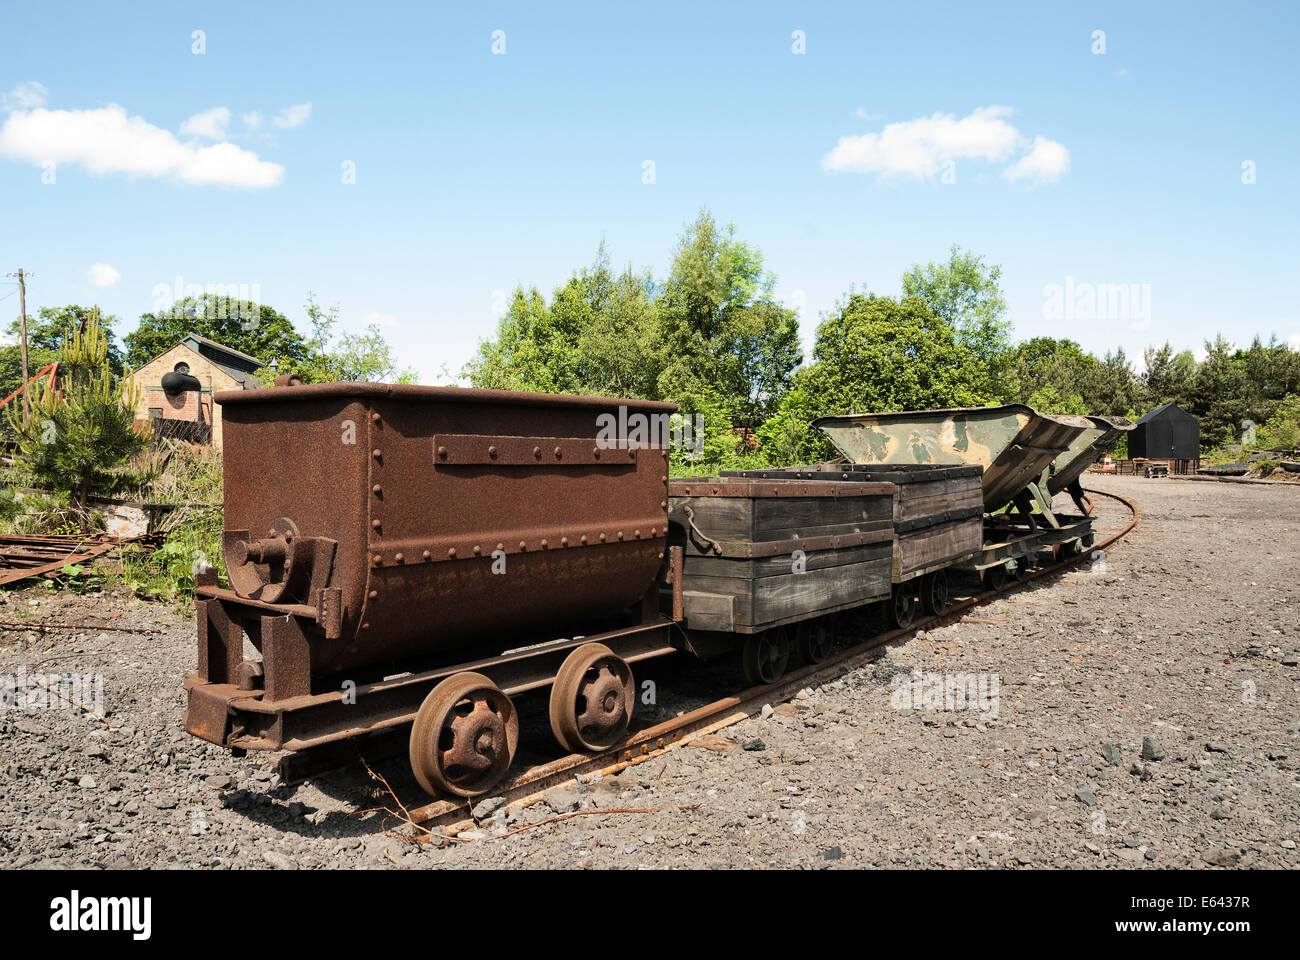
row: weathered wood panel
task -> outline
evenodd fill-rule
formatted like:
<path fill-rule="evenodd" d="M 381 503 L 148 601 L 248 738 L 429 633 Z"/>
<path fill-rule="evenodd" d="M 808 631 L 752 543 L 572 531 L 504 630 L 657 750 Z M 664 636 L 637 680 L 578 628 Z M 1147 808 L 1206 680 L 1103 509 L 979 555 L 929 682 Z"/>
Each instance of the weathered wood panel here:
<path fill-rule="evenodd" d="M 792 553 L 753 559 L 704 556 L 693 558 L 689 568 L 691 577 L 704 578 L 733 578 L 756 579 L 789 574 L 797 570 L 817 570 L 891 558 L 893 550 L 892 541 L 845 549 L 812 551 L 805 552 L 801 558 L 794 557 Z"/>
<path fill-rule="evenodd" d="M 896 581 L 902 581 L 926 569 L 945 564 L 980 551 L 983 543 L 983 521 L 980 515 L 966 520 L 927 527 L 898 535 L 895 542 L 893 576 Z"/>
<path fill-rule="evenodd" d="M 688 629 L 734 629 L 761 626 L 794 618 L 812 617 L 829 608 L 883 598 L 889 595 L 891 587 L 891 557 L 887 547 L 877 559 L 812 569 L 802 573 L 787 572 L 762 578 L 701 576 L 688 572 L 684 579 L 684 607 Z M 718 626 L 717 613 L 726 603 L 723 598 L 730 598 L 734 620 L 730 628 Z"/>
<path fill-rule="evenodd" d="M 893 487 L 878 485 L 847 491 L 821 487 L 822 495 L 742 495 L 758 487 L 718 482 L 709 487 L 725 493 L 706 496 L 670 495 L 670 541 L 686 545 L 683 579 L 683 605 L 687 626 L 693 630 L 718 630 L 748 633 L 772 624 L 816 616 L 822 612 L 883 598 L 890 593 L 893 553 Z M 865 534 L 881 537 L 877 542 L 804 549 L 799 543 L 814 538 Z M 780 545 L 780 553 L 751 557 L 749 553 Z M 698 482 L 690 485 L 690 493 L 698 493 Z M 719 556 L 713 545 L 721 545 L 724 552 Z M 794 482 L 788 475 L 776 479 Z"/>

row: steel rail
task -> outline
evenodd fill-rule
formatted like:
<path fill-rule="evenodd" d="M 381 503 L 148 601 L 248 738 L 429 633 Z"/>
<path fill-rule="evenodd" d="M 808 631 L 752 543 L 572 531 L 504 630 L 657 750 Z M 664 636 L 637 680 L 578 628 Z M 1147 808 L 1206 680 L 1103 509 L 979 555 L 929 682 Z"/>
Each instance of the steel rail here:
<path fill-rule="evenodd" d="M 752 687 L 636 733 L 618 747 L 594 754 L 572 754 L 531 768 L 505 780 L 490 792 L 492 796 L 505 798 L 506 806 L 532 799 L 545 790 L 587 774 L 609 775 L 655 758 L 702 735 L 730 726 L 760 712 L 765 704 L 787 700 L 804 687 L 836 678 L 870 661 L 875 648 L 954 621 L 971 609 L 988 603 L 1039 578 L 1078 566 L 1093 552 L 1109 548 L 1139 526 L 1139 508 L 1126 497 L 1090 488 L 1086 492 L 1122 502 L 1133 513 L 1130 522 L 1119 532 L 1079 554 L 1044 566 L 999 588 L 985 591 L 956 603 L 939 615 L 922 618 L 905 628 L 880 633 L 841 651 L 823 662 L 793 670 L 774 683 Z M 409 810 L 410 821 L 428 828 L 441 827 L 448 836 L 473 823 L 470 811 L 477 798 L 435 801 Z"/>

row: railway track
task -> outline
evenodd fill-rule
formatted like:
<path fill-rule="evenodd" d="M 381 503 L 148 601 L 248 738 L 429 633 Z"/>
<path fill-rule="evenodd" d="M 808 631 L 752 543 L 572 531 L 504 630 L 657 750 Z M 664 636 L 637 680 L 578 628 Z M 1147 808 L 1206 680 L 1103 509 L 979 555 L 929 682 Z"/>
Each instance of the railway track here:
<path fill-rule="evenodd" d="M 956 602 L 941 615 L 921 618 L 904 629 L 883 632 L 842 650 L 823 662 L 793 670 L 774 683 L 752 687 L 636 733 L 618 747 L 598 753 L 568 755 L 504 779 L 491 793 L 506 800 L 506 806 L 534 803 L 543 791 L 589 774 L 613 775 L 627 768 L 654 759 L 705 734 L 715 732 L 759 713 L 765 704 L 787 700 L 805 686 L 829 680 L 868 661 L 875 649 L 924 630 L 954 622 L 968 611 L 1021 588 L 1031 582 L 1069 570 L 1088 561 L 1092 553 L 1110 548 L 1137 527 L 1141 518 L 1136 504 L 1126 497 L 1098 490 L 1085 490 L 1088 495 L 1105 497 L 1122 503 L 1132 514 L 1126 526 L 1086 552 L 1041 567 L 999 588 L 987 590 Z M 451 837 L 474 824 L 470 811 L 475 800 L 437 801 L 406 810 L 410 822 Z"/>

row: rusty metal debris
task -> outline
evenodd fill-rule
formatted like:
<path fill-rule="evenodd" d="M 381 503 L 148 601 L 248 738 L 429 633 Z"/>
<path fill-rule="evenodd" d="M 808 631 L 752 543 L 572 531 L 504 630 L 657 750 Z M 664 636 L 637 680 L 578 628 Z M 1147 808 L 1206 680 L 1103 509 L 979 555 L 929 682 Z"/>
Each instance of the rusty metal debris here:
<path fill-rule="evenodd" d="M 51 630 L 58 629 L 81 632 L 98 632 L 103 631 L 139 634 L 161 634 L 163 630 L 129 627 L 119 627 L 94 624 L 75 624 L 44 622 L 18 622 L 0 621 L 0 628 L 5 628 L 19 630 Z"/>
<path fill-rule="evenodd" d="M 10 534 L 0 536 L 0 586 L 59 571 L 65 566 L 91 560 L 127 543 L 136 541 L 141 538 L 114 538 L 98 535 L 88 537 L 74 536 L 46 536 Z"/>

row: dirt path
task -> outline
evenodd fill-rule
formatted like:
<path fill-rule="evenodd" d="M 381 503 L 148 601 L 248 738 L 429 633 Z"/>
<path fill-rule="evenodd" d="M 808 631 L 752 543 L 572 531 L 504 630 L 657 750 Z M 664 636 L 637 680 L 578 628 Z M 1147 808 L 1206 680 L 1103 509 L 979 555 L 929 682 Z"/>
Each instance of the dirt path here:
<path fill-rule="evenodd" d="M 1296 651 L 1300 646 L 1300 488 L 1106 478 L 1092 484 L 1135 498 L 1143 525 L 1102 562 L 980 609 L 961 622 L 887 648 L 879 659 L 709 740 L 595 783 L 572 786 L 523 811 L 503 811 L 483 826 L 484 837 L 568 811 L 611 807 L 661 810 L 656 813 L 583 815 L 509 836 L 432 848 L 384 836 L 381 814 L 356 815 L 382 798 L 362 771 L 281 787 L 265 757 L 239 758 L 183 734 L 181 678 L 193 661 L 193 621 L 168 608 L 116 596 L 49 594 L 42 586 L 0 595 L 0 620 L 111 624 L 159 633 L 0 631 L 0 674 L 63 672 L 101 676 L 108 726 L 75 708 L 0 710 L 0 868 L 50 866 L 351 867 L 939 866 L 1234 867 L 1300 865 L 1300 798 Z M 655 674 L 660 700 L 647 721 L 699 704 L 736 670 L 727 663 L 698 671 L 667 664 Z M 525 738 L 549 750 L 539 704 L 523 704 Z M 404 797 L 411 791 L 401 760 L 377 766 Z M 1118 525 L 1123 509 L 1102 500 L 1102 524 Z"/>

